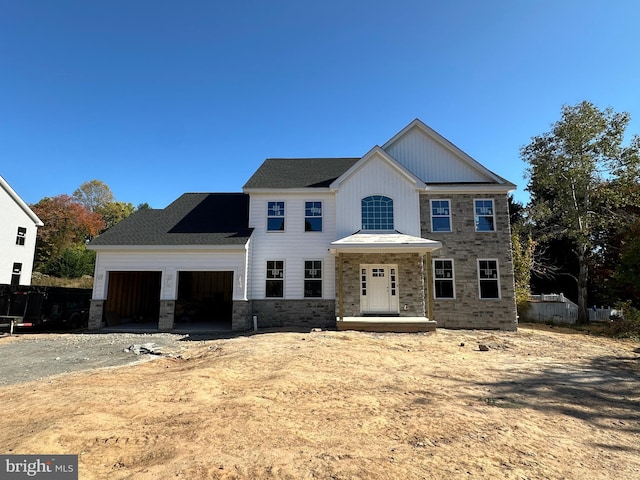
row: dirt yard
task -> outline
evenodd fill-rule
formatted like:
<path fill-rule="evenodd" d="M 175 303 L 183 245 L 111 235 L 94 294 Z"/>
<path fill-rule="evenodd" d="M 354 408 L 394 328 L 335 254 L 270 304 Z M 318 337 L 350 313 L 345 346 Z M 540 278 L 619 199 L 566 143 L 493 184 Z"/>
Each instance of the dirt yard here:
<path fill-rule="evenodd" d="M 522 327 L 517 333 L 438 330 L 429 334 L 380 334 L 326 331 L 303 333 L 272 332 L 226 339 L 181 342 L 181 355 L 130 365 L 76 372 L 0 387 L 4 416 L 0 425 L 1 453 L 30 454 L 56 453 L 79 454 L 80 479 L 446 479 L 450 478 L 565 479 L 640 479 L 640 347 L 638 343 Z M 0 356 L 4 345 L 27 345 L 39 336 L 0 339 Z"/>

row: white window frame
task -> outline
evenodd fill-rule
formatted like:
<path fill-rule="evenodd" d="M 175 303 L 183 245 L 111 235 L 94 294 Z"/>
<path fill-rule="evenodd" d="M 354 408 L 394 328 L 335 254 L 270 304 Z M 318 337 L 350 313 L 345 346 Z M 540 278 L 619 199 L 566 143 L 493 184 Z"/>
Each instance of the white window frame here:
<path fill-rule="evenodd" d="M 361 216 L 361 230 L 364 232 L 390 232 L 395 230 L 395 200 L 387 195 L 379 194 L 372 194 L 361 198 L 360 204 L 361 204 L 360 212 Z M 371 199 L 372 203 L 373 201 L 390 200 L 389 204 L 385 207 L 390 211 L 391 228 L 366 228 L 372 225 L 369 224 L 369 218 L 367 215 L 367 222 L 365 222 L 365 217 L 363 209 L 363 202 L 367 199 Z M 382 216 L 380 216 L 377 223 L 382 224 Z M 376 224 L 375 215 L 375 211 L 374 215 L 372 223 Z M 385 218 L 386 219 L 390 218 L 388 214 Z M 381 197 L 378 199 L 374 198 L 376 197 Z"/>
<path fill-rule="evenodd" d="M 431 199 L 430 202 L 431 231 L 435 233 L 443 233 L 452 232 L 453 228 L 452 228 L 451 199 Z M 434 209 L 433 202 L 448 202 L 448 209 L 449 213 L 447 215 L 439 214 L 434 216 Z M 449 230 L 434 230 L 434 218 L 449 218 Z"/>
<path fill-rule="evenodd" d="M 305 233 L 321 233 L 324 228 L 324 220 L 323 216 L 324 208 L 323 202 L 318 200 L 305 200 L 304 205 L 304 221 L 305 219 L 304 229 Z M 321 225 L 320 230 L 307 230 L 306 227 L 307 219 L 309 218 L 316 219 L 320 218 Z M 320 204 L 320 215 L 315 215 L 307 216 L 307 203 Z M 318 207 L 310 207 L 313 209 Z"/>
<path fill-rule="evenodd" d="M 287 206 L 285 201 L 281 200 L 268 200 L 266 203 L 266 231 L 269 233 L 282 233 L 286 231 L 286 210 Z M 270 215 L 270 205 L 275 203 L 282 203 L 282 215 Z M 274 219 L 282 219 L 283 224 L 283 228 L 277 230 L 269 228 L 269 220 L 273 218 Z"/>
<path fill-rule="evenodd" d="M 281 298 L 285 298 L 285 290 L 286 264 L 283 259 L 272 259 L 270 260 L 266 260 L 265 267 L 266 265 L 265 278 L 265 292 L 264 296 L 268 299 L 274 298 L 275 299 Z M 280 281 L 282 284 L 282 296 L 267 296 L 267 281 Z M 282 262 L 281 277 L 270 277 L 270 271 L 279 269 L 275 268 L 269 269 L 269 262 Z"/>
<path fill-rule="evenodd" d="M 490 198 L 476 198 L 473 202 L 474 227 L 476 232 L 487 233 L 496 232 L 495 205 L 494 199 Z M 478 215 L 476 211 L 476 202 L 487 202 L 491 202 L 491 214 L 486 214 Z M 492 221 L 493 229 L 489 230 L 479 230 L 478 227 L 479 222 L 477 220 L 478 217 L 491 217 Z"/>
<path fill-rule="evenodd" d="M 303 283 L 303 298 L 323 298 L 323 289 L 324 285 L 323 280 L 324 275 L 323 268 L 323 261 L 319 259 L 305 259 L 303 262 L 303 266 L 304 270 L 303 275 L 303 282 L 305 283 L 308 281 L 320 281 L 320 296 L 306 296 L 306 290 Z M 320 264 L 319 269 L 320 277 L 307 277 L 307 272 L 306 263 L 308 262 L 317 262 Z"/>
<path fill-rule="evenodd" d="M 478 290 L 478 298 L 482 300 L 501 300 L 501 289 L 500 278 L 499 263 L 498 259 L 494 258 L 477 258 L 477 268 Z M 496 282 L 498 297 L 482 297 L 482 291 L 481 284 L 484 280 L 484 282 L 492 281 Z M 486 277 L 481 277 L 481 273 L 486 276 L 489 273 L 485 270 L 494 270 L 492 269 L 481 269 L 481 262 L 495 262 L 495 276 L 490 278 Z"/>
<path fill-rule="evenodd" d="M 450 258 L 432 258 L 433 278 L 434 299 L 439 300 L 456 300 L 455 277 L 455 268 L 454 259 Z M 452 287 L 452 297 L 437 297 L 436 281 L 451 281 Z M 437 276 L 436 262 L 440 261 L 447 261 L 451 262 L 451 278 Z"/>

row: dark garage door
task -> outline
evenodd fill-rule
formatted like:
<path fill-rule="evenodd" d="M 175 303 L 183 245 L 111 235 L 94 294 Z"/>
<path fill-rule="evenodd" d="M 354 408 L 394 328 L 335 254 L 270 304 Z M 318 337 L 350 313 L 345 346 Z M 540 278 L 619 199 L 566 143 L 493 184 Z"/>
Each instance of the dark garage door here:
<path fill-rule="evenodd" d="M 160 300 L 161 272 L 126 272 L 110 271 L 109 275 L 108 292 L 104 310 L 107 326 L 129 323 L 146 323 L 153 322 L 157 324 L 159 317 Z"/>
<path fill-rule="evenodd" d="M 175 318 L 175 323 L 202 323 L 215 324 L 231 328 L 233 283 L 233 271 L 207 271 L 203 272 L 181 271 L 178 275 L 178 298 L 176 303 Z"/>

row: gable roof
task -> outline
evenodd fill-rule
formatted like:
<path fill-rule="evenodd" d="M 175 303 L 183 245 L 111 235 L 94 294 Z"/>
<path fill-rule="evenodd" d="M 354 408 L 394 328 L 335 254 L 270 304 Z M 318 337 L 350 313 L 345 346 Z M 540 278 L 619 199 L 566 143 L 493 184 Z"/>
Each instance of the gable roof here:
<path fill-rule="evenodd" d="M 1 175 L 0 177 L 0 187 L 5 190 L 9 197 L 13 199 L 16 204 L 29 216 L 36 226 L 44 226 L 44 224 L 22 199 L 18 195 L 6 181 Z"/>
<path fill-rule="evenodd" d="M 360 158 L 317 158 L 295 159 L 272 158 L 265 160 L 244 186 L 243 190 L 257 189 L 292 188 L 328 188 L 331 183 L 357 162 Z"/>
<path fill-rule="evenodd" d="M 413 170 L 410 163 L 417 158 L 426 170 L 421 173 L 414 171 L 426 184 L 451 183 L 478 183 L 483 183 L 515 188 L 515 184 L 512 183 L 488 169 L 454 144 L 418 119 L 415 119 L 383 145 L 382 148 L 403 164 L 410 170 Z M 431 165 L 431 175 L 428 174 L 429 166 L 422 161 L 425 157 L 429 158 L 437 152 L 441 152 L 439 162 Z M 450 174 L 455 178 L 447 178 L 446 169 L 442 169 L 445 162 L 450 168 L 457 164 L 457 168 L 449 170 Z M 412 144 L 407 149 L 403 149 L 403 142 L 408 142 Z M 416 141 L 416 135 L 420 137 L 422 141 Z M 431 178 L 434 172 L 437 172 L 436 178 Z M 464 177 L 468 177 L 465 181 Z"/>
<path fill-rule="evenodd" d="M 338 178 L 331 183 L 331 188 L 334 189 L 339 188 L 340 184 L 341 184 L 353 175 L 359 170 L 368 162 L 375 158 L 382 158 L 384 162 L 401 175 L 409 182 L 419 189 L 424 189 L 426 186 L 424 182 L 403 166 L 388 153 L 378 146 L 376 146 L 355 163 L 345 172 Z"/>
<path fill-rule="evenodd" d="M 238 246 L 245 245 L 251 235 L 252 229 L 248 227 L 249 205 L 249 196 L 241 193 L 186 193 L 177 199 L 164 209 L 146 209 L 140 210 L 92 240 L 89 245 L 89 249 L 99 249 L 103 247 L 134 246 Z"/>

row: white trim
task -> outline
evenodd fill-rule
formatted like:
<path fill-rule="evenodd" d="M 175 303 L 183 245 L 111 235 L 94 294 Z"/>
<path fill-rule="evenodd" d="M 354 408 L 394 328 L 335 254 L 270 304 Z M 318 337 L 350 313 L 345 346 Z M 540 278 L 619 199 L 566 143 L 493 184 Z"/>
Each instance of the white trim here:
<path fill-rule="evenodd" d="M 380 157 L 411 183 L 413 183 L 416 190 L 423 190 L 427 185 L 420 179 L 402 165 L 387 152 L 378 146 L 375 146 L 338 178 L 331 183 L 330 188 L 331 190 L 335 190 L 339 189 L 341 184 L 363 167 L 370 159 L 376 156 Z"/>
<path fill-rule="evenodd" d="M 37 227 L 41 227 L 45 225 L 29 207 L 18 195 L 6 181 L 1 175 L 0 177 L 0 185 L 14 201 L 31 219 Z"/>
<path fill-rule="evenodd" d="M 181 251 L 197 250 L 226 251 L 224 252 L 233 251 L 244 252 L 247 250 L 248 240 L 246 244 L 238 245 L 152 245 L 99 245 L 87 244 L 86 247 L 89 250 L 102 251 L 100 250 L 124 252 L 133 251 L 139 252 L 142 251 L 147 251 L 155 253 L 165 251 L 170 251 L 183 250 Z"/>
<path fill-rule="evenodd" d="M 502 300 L 501 293 L 500 273 L 499 264 L 499 260 L 496 258 L 478 258 L 476 263 L 477 267 L 478 292 L 478 298 L 481 300 Z M 496 275 L 495 280 L 497 284 L 498 297 L 483 298 L 481 295 L 481 291 L 480 264 L 481 261 L 490 261 L 495 262 L 496 271 Z M 494 279 L 481 279 L 486 281 L 490 281 Z"/>
<path fill-rule="evenodd" d="M 324 216 L 325 212 L 324 207 L 324 201 L 316 199 L 304 199 L 303 202 L 303 233 L 308 234 L 319 234 L 324 232 L 325 226 Z M 320 203 L 321 212 L 320 216 L 307 217 L 306 212 L 306 202 L 315 203 Z M 306 222 L 307 218 L 320 218 L 321 220 L 322 226 L 321 230 L 317 231 L 306 231 Z M 285 226 L 286 229 L 286 223 Z"/>
<path fill-rule="evenodd" d="M 430 229 L 431 233 L 449 233 L 453 232 L 452 205 L 451 199 L 447 198 L 435 198 L 430 200 L 429 207 Z M 435 218 L 449 218 L 449 230 L 434 230 L 433 225 L 433 218 L 434 220 L 433 211 L 433 201 L 437 201 L 441 202 L 444 201 L 448 202 L 449 215 L 439 215 Z"/>
<path fill-rule="evenodd" d="M 287 206 L 287 201 L 283 199 L 281 200 L 266 200 L 265 204 L 266 210 L 265 215 L 266 213 L 265 231 L 268 233 L 286 233 L 287 229 L 287 215 L 286 217 L 288 207 Z M 269 216 L 269 203 L 283 203 L 283 216 Z M 269 218 L 283 218 L 284 228 L 283 230 L 269 230 Z"/>
<path fill-rule="evenodd" d="M 472 184 L 467 183 L 458 185 L 448 184 L 428 184 L 425 189 L 425 193 L 454 194 L 459 194 L 463 193 L 474 194 L 488 194 L 495 193 L 506 194 L 515 190 L 516 190 L 516 186 L 512 184 L 505 185 L 493 184 Z"/>
<path fill-rule="evenodd" d="M 451 300 L 456 300 L 456 295 L 455 272 L 455 262 L 453 258 L 432 258 L 433 287 L 434 297 L 435 300 L 440 300 L 444 301 Z M 435 289 L 436 280 L 444 280 L 446 281 L 451 280 L 452 283 L 453 295 L 452 297 L 437 297 L 436 294 L 436 287 Z M 438 261 L 451 261 L 451 271 L 452 275 L 451 279 L 445 278 L 436 278 L 436 269 L 435 262 Z"/>
<path fill-rule="evenodd" d="M 465 162 L 473 169 L 479 172 L 492 180 L 498 184 L 510 184 L 510 182 L 494 173 L 485 167 L 465 152 L 434 130 L 420 120 L 416 118 L 404 128 L 383 145 L 382 149 L 386 150 L 391 147 L 412 130 L 416 127 L 431 139 L 439 144 L 444 148 Z"/>
<path fill-rule="evenodd" d="M 302 295 L 304 299 L 324 299 L 325 297 L 324 286 L 325 288 L 324 273 L 325 275 L 324 267 L 325 269 L 324 260 L 316 258 L 310 259 L 306 258 L 302 260 L 303 266 L 303 295 Z M 315 281 L 319 280 L 321 283 L 321 297 L 309 297 L 305 296 L 304 284 L 307 280 L 311 281 Z M 306 271 L 305 264 L 307 261 L 314 262 L 320 262 L 320 278 L 306 278 Z"/>
<path fill-rule="evenodd" d="M 473 198 L 473 209 L 474 227 L 474 231 L 478 233 L 493 233 L 497 232 L 496 216 L 495 203 L 494 198 Z M 492 214 L 491 214 L 493 226 L 493 230 L 478 230 L 478 225 L 476 221 L 476 201 L 490 201 L 492 206 L 491 207 Z M 484 217 L 489 217 L 489 215 L 478 215 Z"/>
<path fill-rule="evenodd" d="M 286 285 L 285 281 L 286 277 L 286 259 L 265 259 L 265 273 L 264 280 L 265 284 L 264 299 L 282 299 L 286 298 Z M 282 297 L 267 297 L 267 291 L 266 282 L 270 280 L 277 280 L 275 281 L 282 280 Z M 268 262 L 282 262 L 282 279 L 274 278 L 268 278 L 268 274 L 269 270 L 268 266 Z"/>

